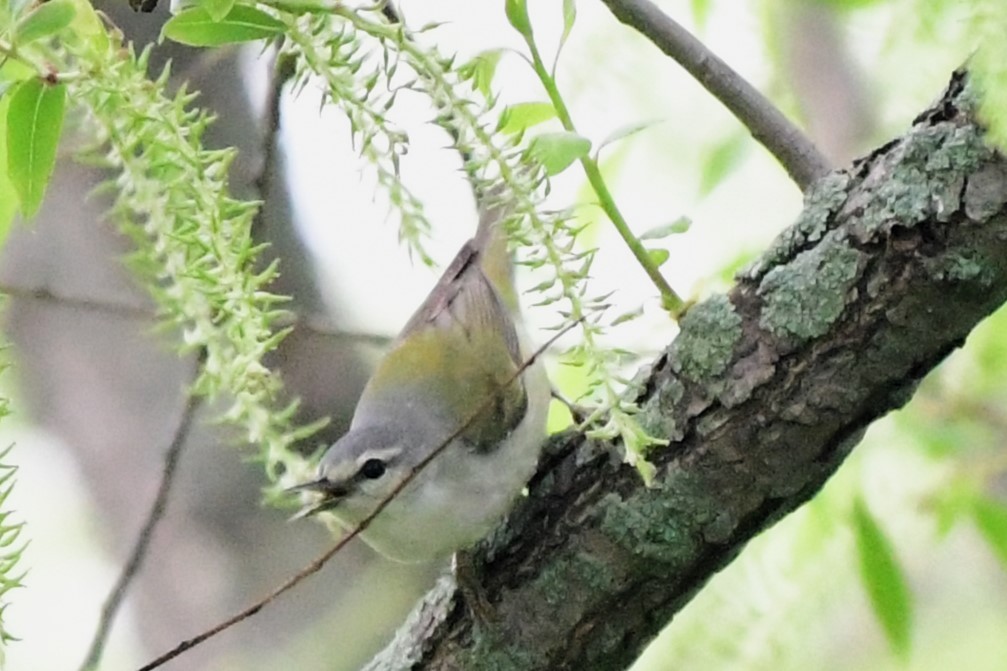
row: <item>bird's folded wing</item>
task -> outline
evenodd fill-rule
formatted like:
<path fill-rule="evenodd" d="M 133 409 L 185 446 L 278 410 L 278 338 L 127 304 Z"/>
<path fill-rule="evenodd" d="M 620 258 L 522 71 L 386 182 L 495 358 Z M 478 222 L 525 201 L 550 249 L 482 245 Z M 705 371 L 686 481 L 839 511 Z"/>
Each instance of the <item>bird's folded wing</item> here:
<path fill-rule="evenodd" d="M 403 328 L 393 349 L 372 382 L 384 389 L 411 390 L 401 395 L 403 399 L 423 396 L 427 402 L 424 406 L 434 409 L 450 427 L 449 433 L 467 422 L 462 438 L 474 449 L 481 451 L 492 449 L 510 433 L 524 417 L 527 409 L 527 394 L 519 372 L 524 364 L 515 325 L 508 311 L 480 267 L 478 252 L 470 241 L 463 246 L 428 297 Z M 396 394 L 369 394 L 366 389 L 356 414 L 384 413 Z"/>
<path fill-rule="evenodd" d="M 516 366 L 523 364 L 517 332 L 510 314 L 490 282 L 483 273 L 480 266 L 479 252 L 475 248 L 472 240 L 463 245 L 428 296 L 402 329 L 397 340 L 401 342 L 417 330 L 434 326 L 444 328 L 460 327 L 470 333 L 485 330 L 500 334 Z"/>

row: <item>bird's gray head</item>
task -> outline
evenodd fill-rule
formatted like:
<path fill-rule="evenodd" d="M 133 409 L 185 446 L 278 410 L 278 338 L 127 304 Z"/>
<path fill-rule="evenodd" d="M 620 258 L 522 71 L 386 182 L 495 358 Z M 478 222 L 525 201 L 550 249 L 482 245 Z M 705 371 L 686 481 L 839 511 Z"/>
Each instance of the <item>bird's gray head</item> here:
<path fill-rule="evenodd" d="M 409 466 L 405 461 L 407 433 L 394 426 L 378 425 L 352 429 L 329 448 L 321 460 L 316 480 L 294 487 L 295 490 L 318 492 L 322 497 L 300 513 L 298 517 L 338 508 L 352 514 L 353 510 L 371 507 L 390 494 L 407 475 Z"/>

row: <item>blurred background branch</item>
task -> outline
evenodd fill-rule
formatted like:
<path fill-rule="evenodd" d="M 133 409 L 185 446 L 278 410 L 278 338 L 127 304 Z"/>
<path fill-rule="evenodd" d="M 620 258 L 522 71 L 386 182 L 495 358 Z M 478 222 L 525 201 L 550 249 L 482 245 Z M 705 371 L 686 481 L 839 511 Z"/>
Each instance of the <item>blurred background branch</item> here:
<path fill-rule="evenodd" d="M 790 122 L 774 104 L 688 31 L 648 0 L 604 0 L 616 18 L 637 30 L 683 67 L 713 95 L 725 105 L 751 133 L 781 164 L 802 191 L 806 191 L 819 178 L 825 175 L 833 165 L 800 128 Z"/>

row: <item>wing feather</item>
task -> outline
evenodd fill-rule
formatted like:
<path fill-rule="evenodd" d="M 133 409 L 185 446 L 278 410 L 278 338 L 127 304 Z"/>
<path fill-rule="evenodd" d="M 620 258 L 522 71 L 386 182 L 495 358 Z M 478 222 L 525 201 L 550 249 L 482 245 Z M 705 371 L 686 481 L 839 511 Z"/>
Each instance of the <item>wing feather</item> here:
<path fill-rule="evenodd" d="M 365 389 L 354 418 L 354 424 L 386 421 L 390 412 L 400 417 L 412 412 L 413 401 L 422 395 L 426 402 L 417 406 L 438 414 L 446 436 L 477 414 L 461 437 L 473 450 L 482 451 L 494 449 L 518 424 L 526 414 L 528 400 L 523 378 L 516 375 L 523 362 L 517 330 L 508 310 L 481 268 L 479 253 L 472 242 L 465 243 L 427 298 L 402 329 L 393 348 Z M 430 421 L 430 417 L 414 417 L 412 421 Z"/>

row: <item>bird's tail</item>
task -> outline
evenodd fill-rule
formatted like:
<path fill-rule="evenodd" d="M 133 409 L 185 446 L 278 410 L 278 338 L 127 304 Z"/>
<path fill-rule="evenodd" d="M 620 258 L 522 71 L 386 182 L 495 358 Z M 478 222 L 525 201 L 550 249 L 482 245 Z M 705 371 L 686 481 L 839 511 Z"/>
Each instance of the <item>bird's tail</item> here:
<path fill-rule="evenodd" d="M 480 255 L 480 265 L 484 274 L 489 280 L 508 309 L 517 312 L 519 303 L 517 292 L 514 284 L 512 256 L 508 247 L 506 220 L 513 212 L 512 206 L 505 199 L 505 190 L 499 186 L 494 186 L 477 195 L 477 203 L 480 216 L 473 243 Z"/>

